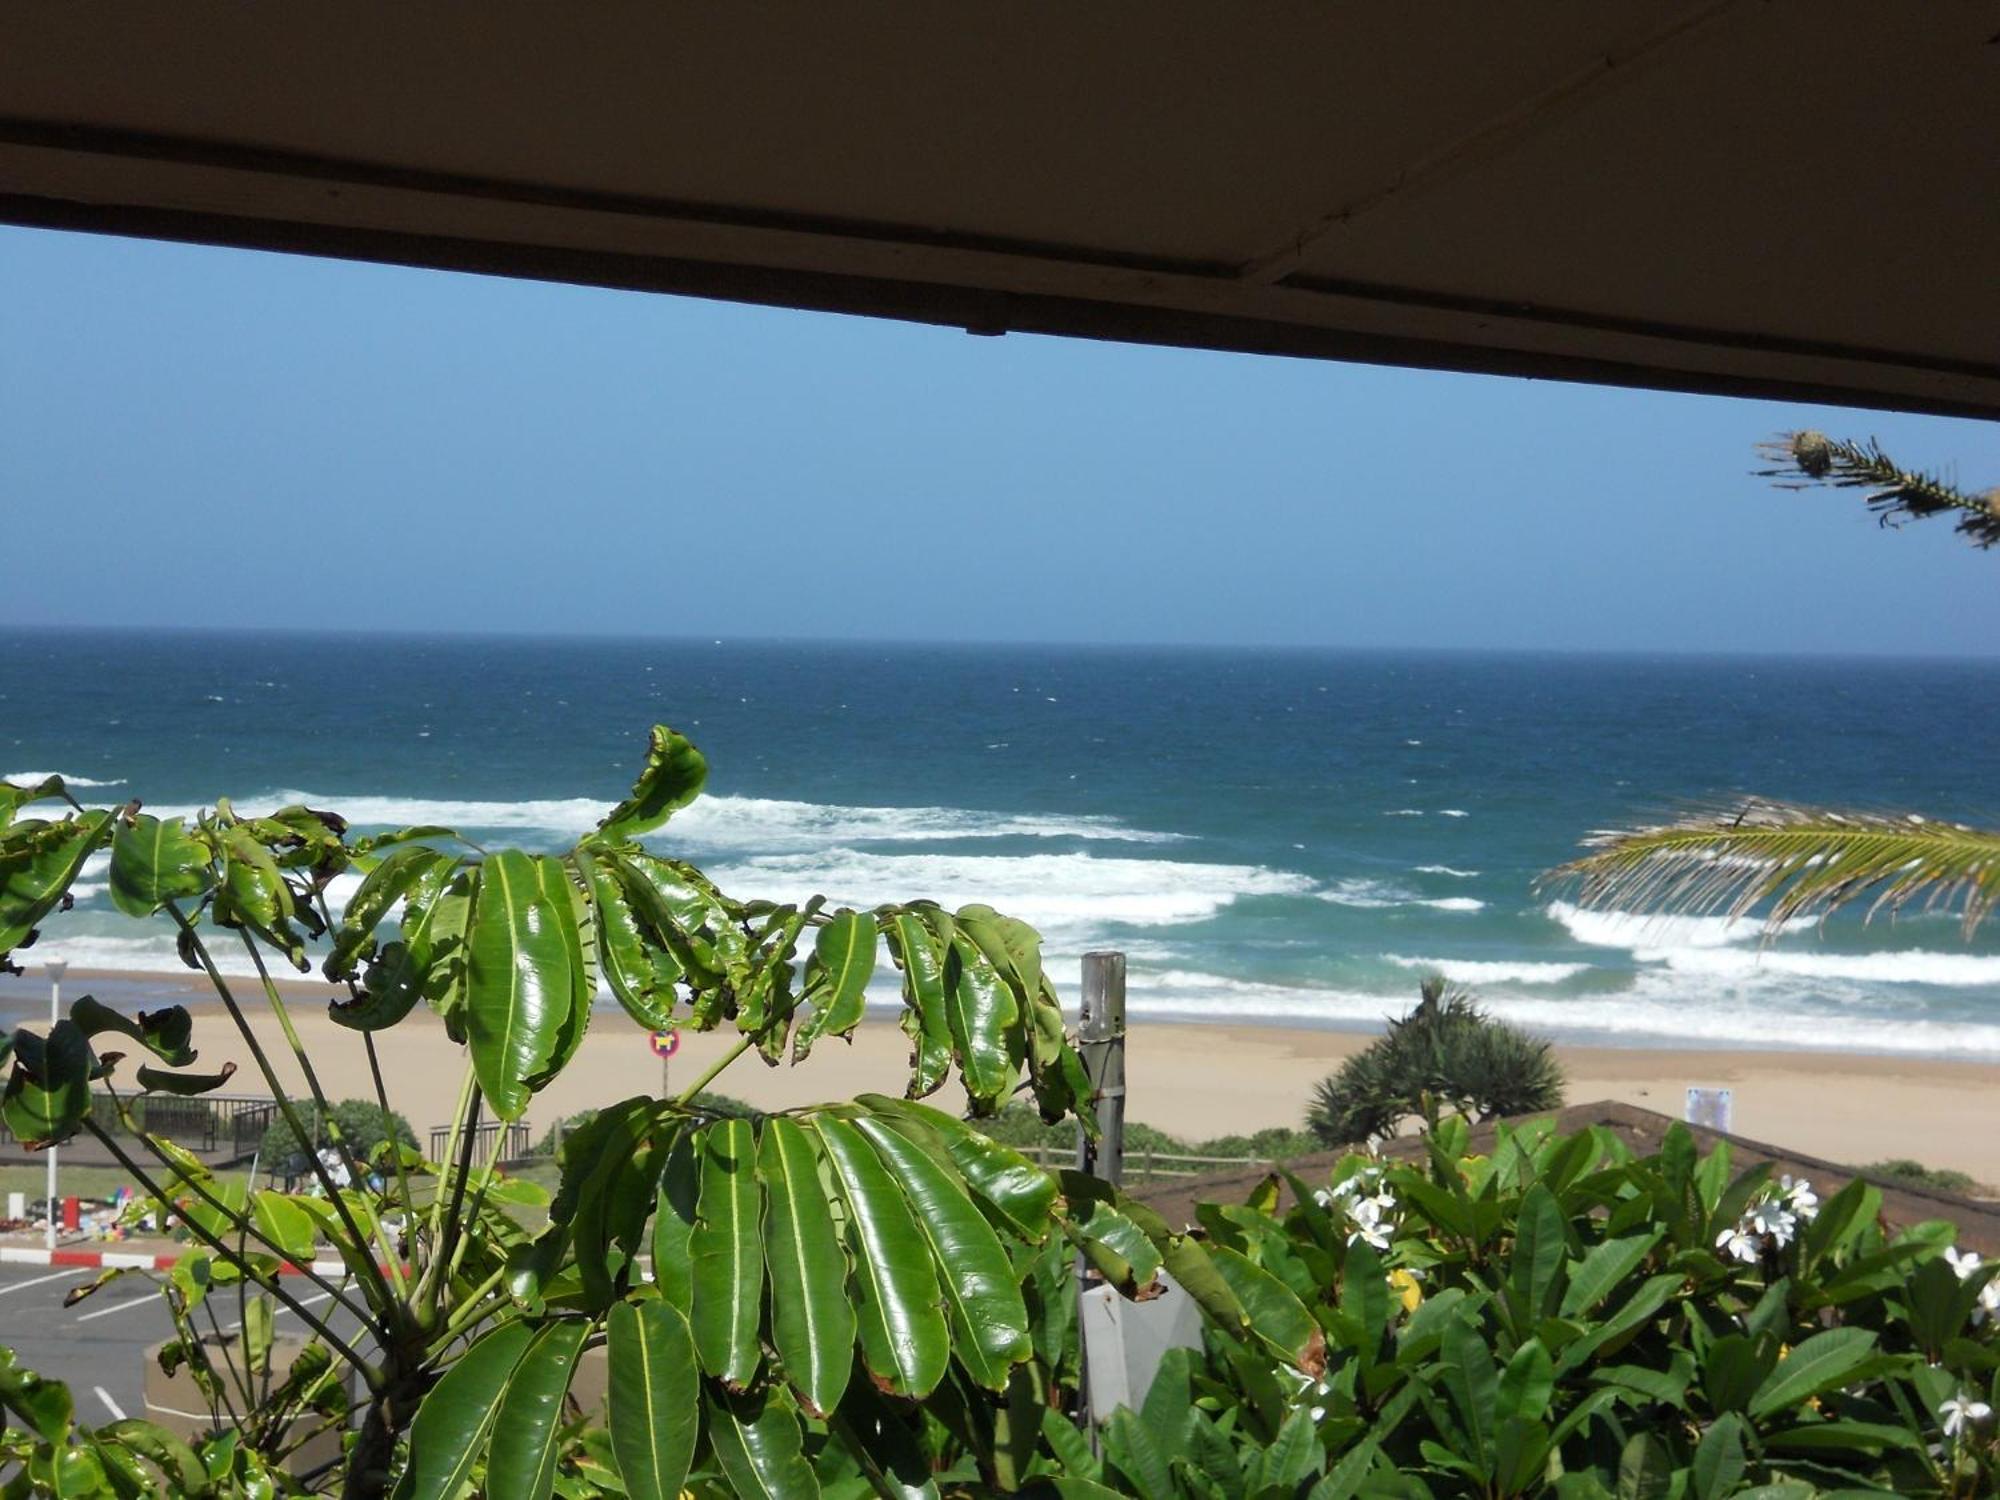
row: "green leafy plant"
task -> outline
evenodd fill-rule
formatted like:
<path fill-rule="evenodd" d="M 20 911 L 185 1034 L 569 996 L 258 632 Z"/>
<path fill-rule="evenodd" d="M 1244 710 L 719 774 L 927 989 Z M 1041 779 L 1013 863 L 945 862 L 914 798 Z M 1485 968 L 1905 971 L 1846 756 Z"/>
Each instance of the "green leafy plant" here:
<path fill-rule="evenodd" d="M 1454 1110 L 1475 1120 L 1553 1109 L 1562 1105 L 1563 1076 L 1548 1043 L 1480 1012 L 1467 991 L 1448 987 L 1442 977 L 1430 976 L 1422 982 L 1419 1004 L 1405 1017 L 1391 1020 L 1384 1035 L 1346 1060 L 1336 1072 L 1316 1085 L 1306 1118 L 1307 1130 L 1325 1145 L 1352 1144 L 1391 1135 L 1401 1121 L 1416 1115 L 1434 1122 L 1442 1111 Z"/>
<path fill-rule="evenodd" d="M 632 793 L 565 854 L 480 848 L 443 827 L 410 828 L 353 839 L 337 814 L 297 806 L 246 817 L 224 800 L 192 821 L 79 805 L 59 778 L 0 790 L 0 959 L 31 944 L 93 855 L 109 853 L 111 899 L 133 919 L 171 922 L 185 962 L 205 974 L 296 1141 L 325 1132 L 342 1176 L 308 1152 L 309 1192 L 247 1192 L 142 1125 L 130 1105 L 145 1093 L 201 1094 L 228 1076 L 196 1073 L 191 1017 L 180 1008 L 128 1018 L 87 997 L 46 1033 L 23 1027 L 6 1040 L 5 1123 L 29 1144 L 91 1132 L 142 1185 L 135 1211 L 178 1224 L 196 1245 L 162 1281 L 184 1362 L 249 1461 L 282 1485 L 305 1417 L 350 1434 L 339 1471 L 309 1481 L 351 1496 L 580 1493 L 677 1494 L 684 1482 L 745 1493 L 810 1494 L 816 1467 L 879 1468 L 883 1422 L 908 1424 L 910 1403 L 990 1428 L 1033 1347 L 1021 1265 L 1057 1239 L 1099 1257 L 1142 1239 L 1111 1206 L 1065 1199 L 1053 1178 L 950 1116 L 915 1103 L 957 1075 L 975 1118 L 1027 1090 L 1050 1121 L 1073 1115 L 1090 1090 L 1031 929 L 988 908 L 914 901 L 861 911 L 729 897 L 692 866 L 641 843 L 700 793 L 707 766 L 689 741 L 659 727 Z M 565 1138 L 556 1195 L 500 1175 L 475 1126 L 484 1111 L 513 1122 L 576 1055 L 601 980 L 640 1027 L 734 1028 L 737 1044 L 678 1097 L 625 1099 Z M 379 1122 L 388 1114 L 375 1037 L 428 1005 L 468 1062 L 444 1156 L 432 1162 L 407 1146 L 374 1153 L 326 1098 L 272 969 L 309 970 L 315 948 L 346 995 L 331 1006 L 374 1070 Z M 913 1066 L 906 1100 L 876 1096 L 755 1119 L 721 1118 L 698 1104 L 719 1073 L 746 1055 L 792 1063 L 858 1024 L 885 945 L 900 980 Z M 594 1350 L 609 1364 L 606 1430 L 565 1425 L 565 1392 Z M 245 1005 L 267 1006 L 307 1085 L 304 1098 L 286 1090 Z M 313 1339 L 288 1372 L 272 1368 L 269 1323 L 282 1306 Z M 239 948 L 258 978 L 247 997 L 216 963 L 215 945 Z M 327 887 L 349 871 L 363 876 L 342 915 L 328 909 Z M 93 1117 L 93 1095 L 122 1111 L 123 1136 Z M 979 1461 L 995 1474 L 1011 1444 L 989 1440 Z M 214 1313 L 225 1296 L 238 1314 L 226 1333 Z M 124 1074 L 130 1042 L 152 1059 Z"/>
<path fill-rule="evenodd" d="M 1448 1118 L 1428 1135 L 1424 1157 L 1406 1164 L 1350 1155 L 1318 1186 L 1276 1172 L 1244 1202 L 1199 1209 L 1206 1268 L 1220 1273 L 1241 1312 L 1305 1311 L 1317 1357 L 1301 1364 L 1246 1331 L 1212 1283 L 1204 1347 L 1170 1355 L 1142 1408 L 1111 1417 L 1098 1454 L 1072 1444 L 1057 1459 L 1073 1483 L 1154 1500 L 1354 1496 L 1551 1497 L 1579 1500 L 1642 1496 L 1987 1495 L 1999 1484 L 1994 1408 L 2000 1405 L 2000 1266 L 1955 1249 L 1949 1223 L 1884 1227 L 1879 1191 L 1859 1179 L 1822 1200 L 1810 1184 L 1734 1167 L 1726 1143 L 1704 1158 L 1684 1126 L 1673 1126 L 1656 1155 L 1638 1157 L 1609 1129 L 1560 1136 L 1546 1121 L 1499 1127 L 1489 1155 L 1471 1154 L 1465 1122 Z"/>

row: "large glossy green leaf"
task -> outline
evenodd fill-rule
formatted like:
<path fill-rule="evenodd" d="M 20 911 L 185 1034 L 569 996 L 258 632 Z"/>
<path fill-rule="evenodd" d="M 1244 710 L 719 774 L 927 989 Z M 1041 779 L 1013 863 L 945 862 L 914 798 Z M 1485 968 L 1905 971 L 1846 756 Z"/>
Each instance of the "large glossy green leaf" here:
<path fill-rule="evenodd" d="M 225 821 L 215 825 L 223 861 L 220 882 L 210 909 L 214 918 L 222 926 L 249 930 L 283 951 L 293 966 L 303 972 L 309 969 L 303 938 L 294 925 L 298 914 L 297 901 L 273 852 L 242 822 Z M 226 811 L 225 800 L 217 805 Z"/>
<path fill-rule="evenodd" d="M 661 1300 L 614 1304 L 608 1317 L 609 1365 L 609 1424 L 611 1441 L 627 1494 L 638 1500 L 673 1500 L 680 1492 L 692 1460 L 699 1426 L 700 1384 L 690 1330 L 680 1311 Z"/>
<path fill-rule="evenodd" d="M 825 1151 L 844 1210 L 846 1232 L 852 1252 L 854 1300 L 864 1363 L 872 1376 L 897 1395 L 924 1397 L 938 1383 L 947 1368 L 951 1342 L 936 1270 L 927 1241 L 894 1177 L 852 1124 L 830 1115 L 819 1115 L 812 1122 Z"/>
<path fill-rule="evenodd" d="M 665 726 L 656 725 L 652 728 L 646 762 L 629 796 L 612 810 L 599 825 L 600 834 L 607 839 L 630 839 L 662 826 L 674 812 L 690 804 L 699 795 L 708 773 L 705 758 L 687 739 Z"/>
<path fill-rule="evenodd" d="M 1829 1329 L 1804 1340 L 1783 1357 L 1750 1398 L 1749 1413 L 1753 1419 L 1765 1417 L 1844 1383 L 1850 1374 L 1872 1356 L 1876 1338 L 1874 1331 L 1853 1327 Z"/>
<path fill-rule="evenodd" d="M 598 851 L 593 855 L 615 872 L 644 931 L 670 951 L 696 993 L 692 1021 L 705 1030 L 721 1020 L 721 985 L 746 986 L 751 981 L 749 940 L 711 883 L 690 865 L 649 855 Z"/>
<path fill-rule="evenodd" d="M 162 819 L 141 813 L 128 825 L 119 825 L 113 835 L 108 883 L 113 902 L 127 915 L 144 918 L 160 910 L 168 901 L 195 898 L 205 894 L 215 879 L 209 847 L 189 833 L 181 818 Z"/>
<path fill-rule="evenodd" d="M 0 781 L 0 832 L 9 829 L 19 808 L 41 801 L 62 799 L 67 794 L 64 779 L 59 776 L 48 776 L 35 783 L 17 783 Z"/>
<path fill-rule="evenodd" d="M 1209 1257 L 1247 1315 L 1249 1332 L 1280 1358 L 1306 1374 L 1317 1376 L 1325 1367 L 1324 1336 L 1316 1320 L 1283 1282 L 1233 1249 L 1220 1245 L 1208 1246 Z"/>
<path fill-rule="evenodd" d="M 741 1500 L 817 1500 L 821 1487 L 803 1453 L 803 1434 L 797 1413 L 784 1387 L 767 1387 L 755 1394 L 734 1395 L 710 1386 L 704 1389 L 710 1446 L 729 1489 Z"/>
<path fill-rule="evenodd" d="M 531 1089 L 541 1089 L 567 1066 L 579 1047 L 588 1026 L 598 977 L 594 920 L 591 908 L 565 860 L 543 856 L 534 861 L 543 896 L 554 919 L 556 929 L 563 942 L 571 983 L 569 1011 L 556 1030 L 548 1063 L 541 1072 L 527 1080 Z"/>
<path fill-rule="evenodd" d="M 849 1036 L 865 1015 L 865 991 L 877 968 L 879 937 L 874 914 L 848 911 L 836 914 L 817 932 L 813 956 L 807 962 L 804 979 L 804 998 L 813 1006 L 812 1016 L 799 1028 L 793 1039 L 793 1061 L 805 1061 L 813 1045 L 824 1035 Z"/>
<path fill-rule="evenodd" d="M 170 1066 L 185 1067 L 196 1060 L 198 1053 L 191 1047 L 192 1019 L 186 1007 L 177 1005 L 150 1012 L 141 1011 L 136 1019 L 129 1018 L 86 994 L 71 1005 L 70 1017 L 88 1038 L 111 1032 L 138 1042 Z"/>
<path fill-rule="evenodd" d="M 625 1274 L 640 1252 L 647 1211 L 652 1207 L 660 1169 L 671 1141 L 659 1127 L 658 1114 L 665 1107 L 648 1098 L 636 1097 L 602 1110 L 593 1125 L 604 1122 L 588 1157 L 578 1162 L 583 1177 L 576 1187 L 573 1212 L 567 1214 L 586 1308 L 603 1310 L 624 1290 Z M 564 1194 L 577 1179 L 577 1169 L 566 1168 Z"/>
<path fill-rule="evenodd" d="M 959 1056 L 961 1074 L 974 1115 L 990 1115 L 1011 1092 L 1021 1064 L 1023 1037 L 1019 1026 L 1020 1014 L 1014 994 L 986 956 L 968 939 L 955 934 L 944 948 L 944 986 L 946 1019 Z"/>
<path fill-rule="evenodd" d="M 115 1443 L 144 1458 L 160 1471 L 170 1486 L 169 1493 L 177 1496 L 204 1497 L 214 1493 L 209 1477 L 194 1452 L 180 1437 L 149 1421 L 127 1418 L 97 1429 L 95 1435 L 100 1442 Z"/>
<path fill-rule="evenodd" d="M 771 1116 L 764 1124 L 758 1150 L 758 1167 L 765 1198 L 764 1247 L 771 1294 L 772 1339 L 788 1378 L 810 1415 L 822 1418 L 836 1407 L 852 1369 L 857 1320 L 846 1295 L 847 1266 L 838 1229 L 820 1178 L 820 1166 L 813 1140 L 797 1122 L 785 1116 Z"/>
<path fill-rule="evenodd" d="M 532 1092 L 531 1080 L 545 1077 L 565 1028 L 572 1024 L 576 982 L 571 962 L 576 938 L 573 914 L 548 900 L 535 859 L 516 851 L 503 851 L 489 858 L 480 873 L 469 936 L 465 1023 L 475 1073 L 490 1105 L 504 1121 L 518 1120 L 526 1111 Z"/>
<path fill-rule="evenodd" d="M 410 1429 L 408 1465 L 397 1491 L 398 1500 L 455 1500 L 487 1445 L 508 1383 L 534 1337 L 534 1329 L 524 1321 L 501 1325 L 476 1341 L 444 1374 L 422 1400 Z"/>
<path fill-rule="evenodd" d="M 25 821 L 0 833 L 0 958 L 23 943 L 45 917 L 57 907 L 81 871 L 86 859 L 112 837 L 111 813 L 96 810 L 54 824 Z"/>
<path fill-rule="evenodd" d="M 0 1344 L 0 1411 L 12 1410 L 48 1443 L 59 1444 L 67 1440 L 74 1414 L 73 1401 L 67 1386 L 58 1380 L 47 1379 L 20 1366 L 13 1350 Z"/>
<path fill-rule="evenodd" d="M 329 1012 L 335 1022 L 356 1030 L 380 1030 L 399 1023 L 419 999 L 427 999 L 446 1024 L 448 1034 L 456 1042 L 465 1042 L 464 1009 L 467 969 L 466 938 L 472 911 L 478 873 L 450 860 L 428 867 L 406 894 L 400 941 L 386 943 L 364 967 L 361 996 L 354 1001 L 330 1003 Z"/>
<path fill-rule="evenodd" d="M 437 850 L 418 845 L 407 845 L 393 850 L 365 876 L 346 907 L 334 933 L 330 951 L 322 967 L 329 980 L 351 978 L 357 971 L 357 960 L 376 954 L 378 929 L 396 902 L 405 898 L 426 875 L 457 860 Z"/>
<path fill-rule="evenodd" d="M 905 1009 L 900 1023 L 912 1043 L 912 1074 L 908 1089 L 909 1098 L 920 1098 L 936 1091 L 947 1079 L 952 1058 L 952 1037 L 945 1011 L 944 957 L 937 939 L 915 915 L 906 912 L 897 914 L 890 922 L 887 933 L 891 955 L 901 971 Z"/>
<path fill-rule="evenodd" d="M 755 1374 L 761 1359 L 758 1343 L 763 1277 L 754 1132 L 749 1120 L 734 1119 L 716 1122 L 705 1132 L 697 1221 L 688 1244 L 693 1286 L 692 1334 L 703 1369 L 734 1389 L 745 1387 Z"/>
<path fill-rule="evenodd" d="M 664 1297 L 685 1314 L 690 1313 L 694 1297 L 689 1244 L 697 1221 L 702 1155 L 702 1135 L 694 1130 L 679 1131 L 669 1150 L 657 1189 L 652 1240 L 652 1277 Z"/>
<path fill-rule="evenodd" d="M 91 1111 L 89 1082 L 94 1062 L 88 1041 L 76 1023 L 64 1018 L 53 1026 L 46 1037 L 21 1028 L 13 1034 L 13 1068 L 4 1092 L 0 1094 L 0 1118 L 17 1141 L 32 1149 L 59 1142 L 75 1134 Z"/>
<path fill-rule="evenodd" d="M 858 1101 L 877 1114 L 931 1133 L 942 1146 L 969 1187 L 1026 1239 L 1040 1244 L 1051 1230 L 1058 1191 L 1056 1177 L 1014 1149 L 988 1138 L 961 1120 L 925 1105 L 874 1094 L 863 1094 Z"/>
<path fill-rule="evenodd" d="M 1010 1366 L 1031 1354 L 1027 1309 L 1006 1252 L 960 1181 L 922 1149 L 884 1121 L 861 1115 L 853 1122 L 907 1193 L 920 1227 L 929 1241 L 945 1294 L 955 1353 L 969 1375 L 978 1383 L 996 1391 L 1004 1387 Z"/>
<path fill-rule="evenodd" d="M 683 976 L 683 968 L 670 949 L 641 924 L 625 888 L 607 861 L 595 851 L 585 850 L 580 857 L 594 911 L 599 960 L 612 993 L 634 1020 L 651 1031 L 670 1026 L 677 1000 L 676 984 Z"/>

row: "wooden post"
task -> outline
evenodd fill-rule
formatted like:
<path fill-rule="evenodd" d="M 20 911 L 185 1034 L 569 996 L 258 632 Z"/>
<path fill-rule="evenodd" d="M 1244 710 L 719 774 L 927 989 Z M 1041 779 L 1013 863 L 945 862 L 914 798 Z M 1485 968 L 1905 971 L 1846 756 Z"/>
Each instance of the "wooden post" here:
<path fill-rule="evenodd" d="M 1082 1061 L 1091 1086 L 1101 1138 L 1093 1144 L 1079 1128 L 1079 1169 L 1114 1185 L 1122 1184 L 1125 1099 L 1126 957 L 1121 951 L 1086 952 L 1082 961 L 1082 993 L 1079 1038 Z"/>
<path fill-rule="evenodd" d="M 1101 1137 L 1093 1143 L 1078 1126 L 1078 1170 L 1117 1186 L 1122 1182 L 1125 1093 L 1125 993 L 1126 957 L 1121 951 L 1086 952 L 1082 961 L 1082 994 L 1078 1037 L 1082 1063 L 1090 1084 Z M 1080 1311 L 1078 1326 L 1079 1355 L 1083 1373 L 1077 1422 L 1088 1438 L 1093 1453 L 1099 1452 L 1099 1438 L 1092 1406 L 1085 1320 Z M 1086 1263 L 1080 1251 L 1075 1261 L 1079 1294 L 1088 1286 Z"/>

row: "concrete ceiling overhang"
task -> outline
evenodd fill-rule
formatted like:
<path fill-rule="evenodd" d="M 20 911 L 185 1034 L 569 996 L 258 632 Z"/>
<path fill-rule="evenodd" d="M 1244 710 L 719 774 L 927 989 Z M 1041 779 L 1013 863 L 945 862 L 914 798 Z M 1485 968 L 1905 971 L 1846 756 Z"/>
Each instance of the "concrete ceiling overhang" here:
<path fill-rule="evenodd" d="M 1108 0 L 969 6 L 890 0 L 871 5 L 614 3 L 562 8 L 531 0 L 368 7 L 30 0 L 9 10 L 0 55 L 0 221 L 326 255 L 899 318 L 995 333 L 1021 331 L 1975 415 L 2000 416 L 2000 4 L 1993 0 L 1684 0 L 1395 5 Z"/>

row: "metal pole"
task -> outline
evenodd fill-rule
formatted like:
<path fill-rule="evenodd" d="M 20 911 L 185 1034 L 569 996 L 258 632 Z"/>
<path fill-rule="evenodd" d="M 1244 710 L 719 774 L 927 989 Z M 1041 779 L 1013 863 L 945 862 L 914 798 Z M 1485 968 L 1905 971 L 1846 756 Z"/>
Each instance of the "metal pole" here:
<path fill-rule="evenodd" d="M 1091 1088 L 1100 1134 L 1095 1143 L 1078 1126 L 1078 1169 L 1115 1186 L 1122 1182 L 1125 1091 L 1125 995 L 1126 955 L 1115 951 L 1086 952 L 1082 961 L 1082 995 L 1078 1033 L 1079 1051 Z M 1077 1329 L 1081 1375 L 1077 1422 L 1087 1436 L 1093 1453 L 1100 1451 L 1092 1397 L 1086 1315 L 1080 1305 Z M 1080 1251 L 1075 1261 L 1078 1296 L 1086 1290 L 1086 1263 Z"/>
<path fill-rule="evenodd" d="M 53 1146 L 48 1148 L 46 1189 L 47 1195 L 47 1222 L 45 1234 L 45 1247 L 53 1252 L 57 1244 L 58 1185 L 58 1149 Z M 67 967 L 66 961 L 56 960 L 45 964 L 51 982 L 50 1025 L 52 1032 L 60 1017 L 60 986 Z"/>
<path fill-rule="evenodd" d="M 1126 956 L 1120 951 L 1097 951 L 1083 955 L 1079 1051 L 1091 1085 L 1101 1138 L 1092 1144 L 1079 1129 L 1079 1169 L 1115 1185 L 1122 1184 L 1125 1100 Z"/>

